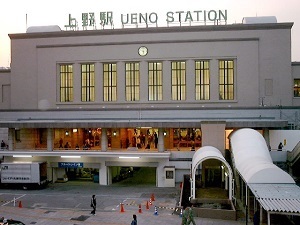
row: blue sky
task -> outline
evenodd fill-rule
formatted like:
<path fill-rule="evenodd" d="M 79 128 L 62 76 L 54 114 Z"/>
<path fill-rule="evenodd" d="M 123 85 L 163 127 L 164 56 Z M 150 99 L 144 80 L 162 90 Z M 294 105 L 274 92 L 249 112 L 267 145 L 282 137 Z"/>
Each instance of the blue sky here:
<path fill-rule="evenodd" d="M 292 61 L 300 61 L 300 0 L 287 0 L 283 1 L 277 0 L 183 0 L 179 1 L 169 0 L 164 1 L 160 0 L 143 1 L 139 0 L 111 0 L 107 1 L 99 0 L 87 0 L 83 1 L 71 0 L 53 0 L 48 3 L 44 1 L 32 0 L 20 1 L 22 0 L 12 0 L 3 2 L 0 11 L 0 67 L 9 67 L 10 63 L 10 40 L 7 34 L 14 33 L 25 33 L 27 27 L 33 26 L 54 25 L 58 25 L 64 30 L 64 25 L 68 24 L 68 14 L 80 21 L 82 13 L 91 12 L 98 16 L 100 12 L 105 12 L 109 11 L 113 12 L 115 23 L 115 28 L 121 28 L 120 15 L 130 13 L 157 13 L 159 17 L 159 26 L 167 26 L 165 21 L 167 12 L 205 10 L 227 10 L 227 24 L 237 23 L 241 23 L 244 17 L 267 16 L 276 16 L 278 22 L 295 22 L 292 31 Z"/>

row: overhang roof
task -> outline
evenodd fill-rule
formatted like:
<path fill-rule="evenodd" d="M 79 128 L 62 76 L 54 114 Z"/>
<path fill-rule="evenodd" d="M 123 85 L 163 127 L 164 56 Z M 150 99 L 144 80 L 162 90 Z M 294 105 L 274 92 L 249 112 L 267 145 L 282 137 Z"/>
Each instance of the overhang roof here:
<path fill-rule="evenodd" d="M 271 213 L 294 214 L 292 215 L 299 214 L 300 216 L 300 188 L 295 184 L 249 184 L 249 187 L 256 198 L 260 203 L 265 210 Z"/>
<path fill-rule="evenodd" d="M 225 123 L 227 127 L 284 127 L 288 125 L 288 121 L 280 119 L 276 117 L 278 109 L 276 108 L 262 110 L 261 108 L 237 108 L 207 108 L 199 107 L 194 108 L 185 107 L 185 108 L 166 106 L 161 106 L 154 108 L 130 108 L 126 108 L 106 109 L 108 108 L 86 110 L 88 109 L 73 109 L 65 110 L 61 109 L 53 110 L 22 110 L 0 111 L 0 127 L 11 128 L 100 128 L 145 127 L 162 127 L 166 128 L 183 127 L 200 127 L 202 123 Z"/>

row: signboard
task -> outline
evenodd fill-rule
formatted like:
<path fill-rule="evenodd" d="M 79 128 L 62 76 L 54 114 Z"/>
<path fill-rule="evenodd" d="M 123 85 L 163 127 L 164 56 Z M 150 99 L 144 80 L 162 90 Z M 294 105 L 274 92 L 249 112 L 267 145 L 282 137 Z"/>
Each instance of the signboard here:
<path fill-rule="evenodd" d="M 142 13 L 132 13 L 120 14 L 117 21 L 116 18 L 117 18 L 112 11 L 101 12 L 97 13 L 93 12 L 89 12 L 81 13 L 81 18 L 77 18 L 69 14 L 68 19 L 68 24 L 64 25 L 66 29 L 78 30 L 80 25 L 84 30 L 89 29 L 96 29 L 100 26 L 102 29 L 106 26 L 114 27 L 114 23 L 120 23 L 123 27 L 127 25 L 146 25 L 148 28 L 148 25 L 156 25 L 160 22 L 165 22 L 169 25 L 181 23 L 200 23 L 205 25 L 210 22 L 214 24 L 218 24 L 222 22 L 227 22 L 227 10 L 195 10 L 191 11 L 172 11 L 166 12 L 164 16 L 160 18 L 158 12 Z"/>
<path fill-rule="evenodd" d="M 83 163 L 81 162 L 58 162 L 58 167 L 61 168 L 83 168 Z"/>

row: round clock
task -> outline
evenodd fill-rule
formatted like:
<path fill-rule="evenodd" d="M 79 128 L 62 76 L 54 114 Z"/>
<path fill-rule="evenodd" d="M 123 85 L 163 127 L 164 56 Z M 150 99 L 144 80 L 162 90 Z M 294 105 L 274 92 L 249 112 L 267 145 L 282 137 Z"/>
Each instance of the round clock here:
<path fill-rule="evenodd" d="M 144 46 L 141 46 L 140 48 L 139 46 L 138 53 L 140 56 L 146 56 L 148 53 L 148 48 Z"/>

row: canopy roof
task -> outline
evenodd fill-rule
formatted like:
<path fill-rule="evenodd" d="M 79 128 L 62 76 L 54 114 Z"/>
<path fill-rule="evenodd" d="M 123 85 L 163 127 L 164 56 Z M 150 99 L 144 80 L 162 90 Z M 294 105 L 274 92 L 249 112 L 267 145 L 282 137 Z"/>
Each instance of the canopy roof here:
<path fill-rule="evenodd" d="M 267 212 L 274 213 L 290 214 L 299 215 L 300 213 L 300 187 L 294 184 L 249 184 L 250 189 L 256 198 Z"/>
<path fill-rule="evenodd" d="M 222 162 L 225 167 L 223 168 L 228 172 L 229 180 L 229 198 L 231 201 L 232 197 L 232 190 L 233 184 L 232 186 L 233 178 L 233 174 L 230 166 L 222 154 L 217 148 L 210 146 L 204 146 L 197 150 L 193 156 L 192 163 L 192 178 L 191 193 L 191 197 L 195 199 L 196 194 L 195 193 L 195 176 L 198 165 L 202 163 L 204 161 L 208 159 L 214 159 Z"/>
<path fill-rule="evenodd" d="M 246 128 L 235 131 L 230 137 L 232 150 L 234 156 L 235 166 L 244 180 L 247 184 L 252 183 L 274 183 L 278 184 L 283 183 L 287 184 L 288 183 L 295 184 L 295 182 L 291 176 L 280 168 L 273 164 L 267 145 L 264 138 L 258 131 L 249 128 Z"/>

